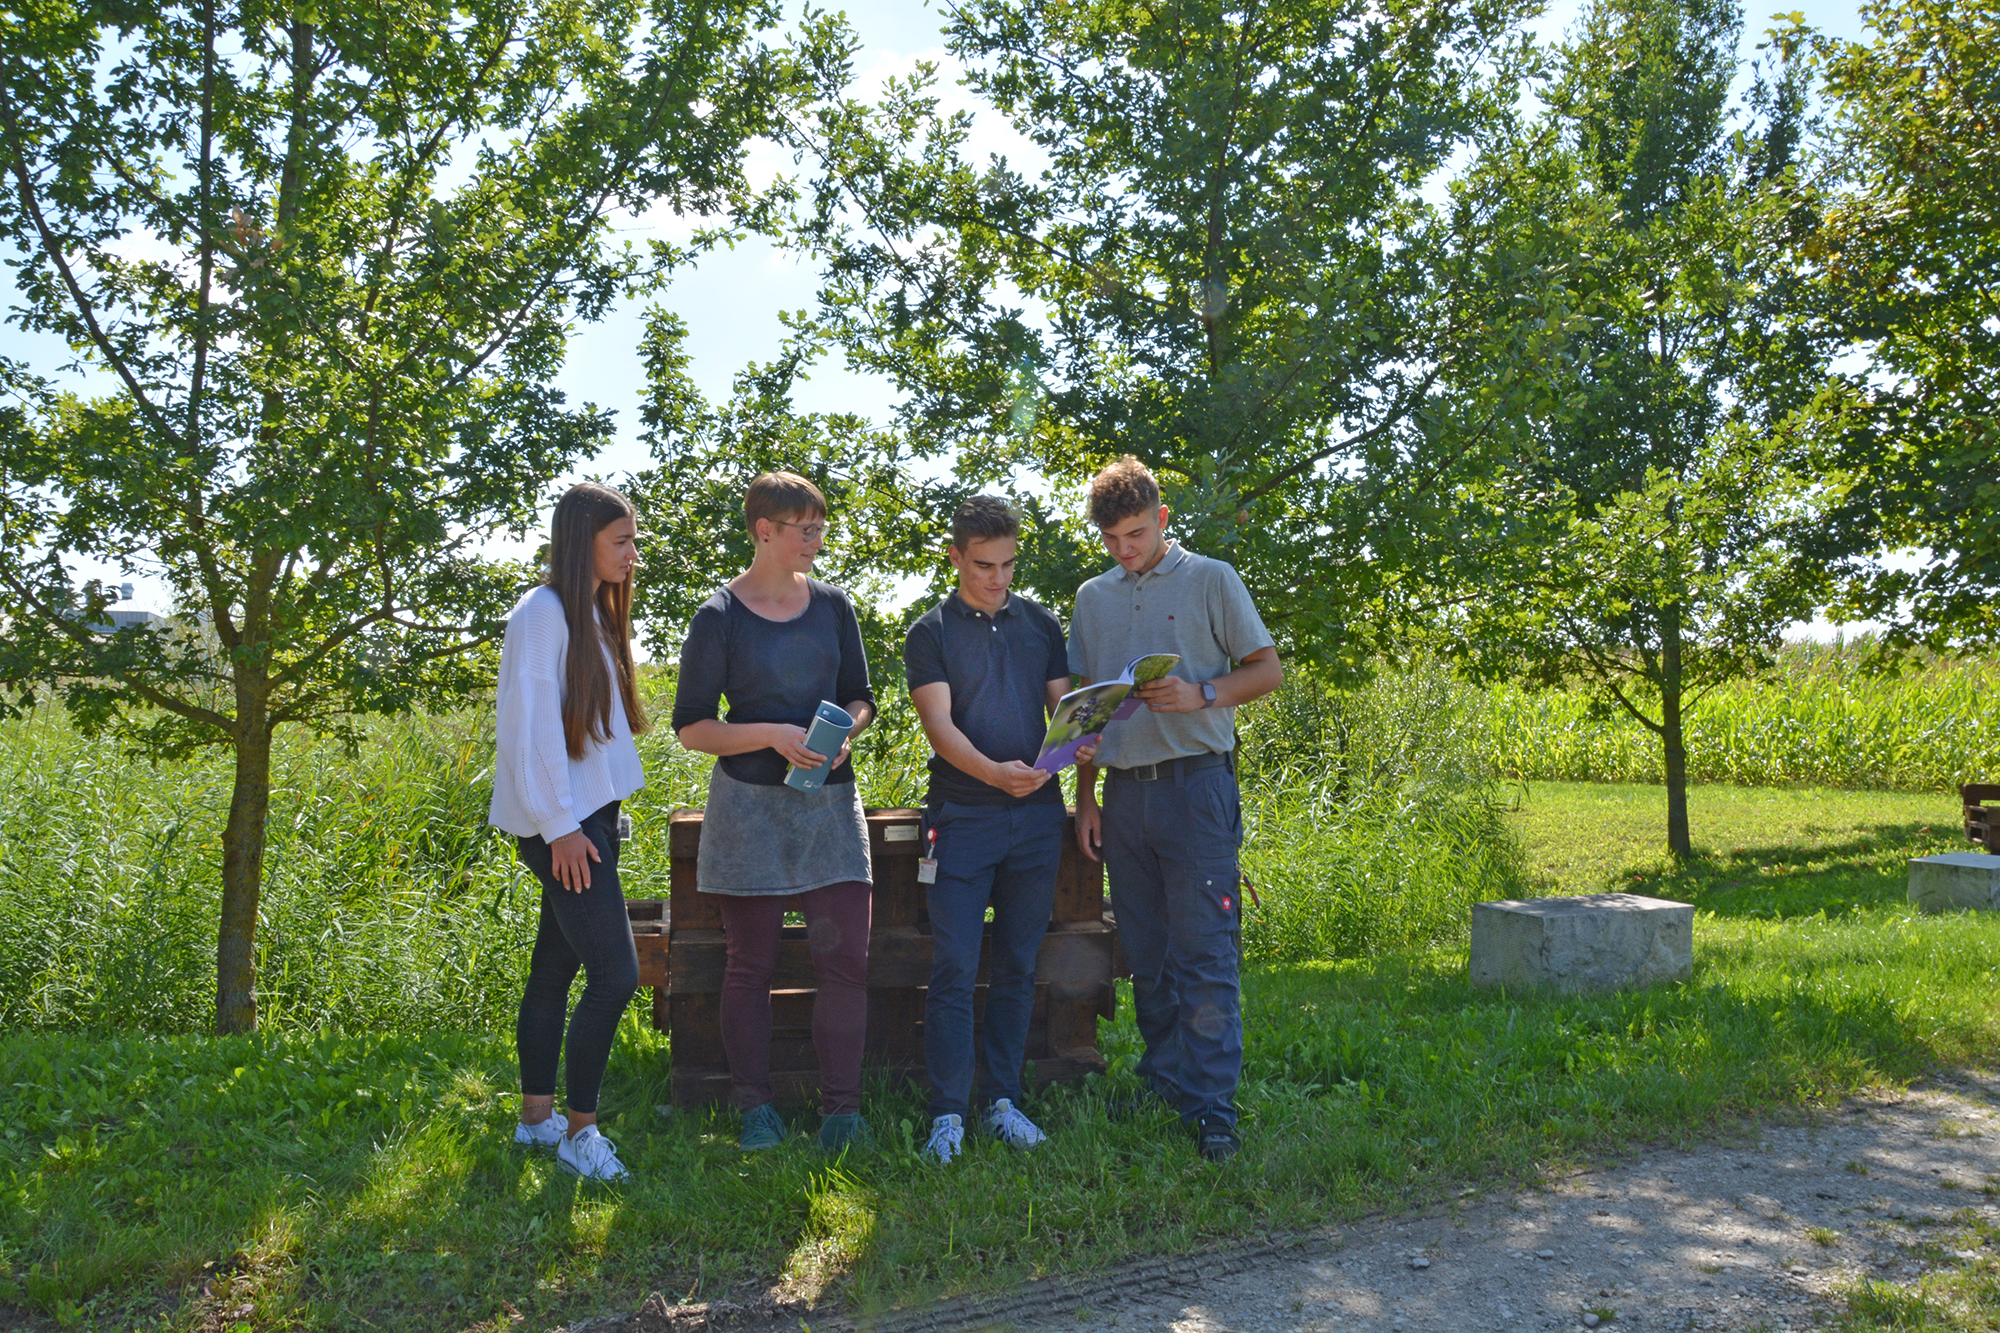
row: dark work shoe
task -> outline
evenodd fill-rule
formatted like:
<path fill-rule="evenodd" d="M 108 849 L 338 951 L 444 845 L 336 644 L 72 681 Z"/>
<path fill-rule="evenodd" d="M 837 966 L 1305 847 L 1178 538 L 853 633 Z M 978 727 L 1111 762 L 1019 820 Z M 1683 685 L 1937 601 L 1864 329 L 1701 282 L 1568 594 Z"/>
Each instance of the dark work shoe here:
<path fill-rule="evenodd" d="M 1207 1161 L 1216 1162 L 1226 1161 L 1239 1151 L 1241 1144 L 1234 1127 L 1220 1116 L 1211 1114 L 1202 1117 L 1194 1127 L 1200 1156 Z"/>
<path fill-rule="evenodd" d="M 746 1152 L 760 1152 L 781 1146 L 786 1132 L 782 1119 L 769 1102 L 743 1113 L 739 1138 L 739 1148 Z"/>
<path fill-rule="evenodd" d="M 858 1113 L 841 1113 L 824 1116 L 818 1135 L 818 1145 L 823 1152 L 832 1157 L 850 1148 L 860 1151 L 871 1150 L 874 1146 L 872 1135 L 865 1121 Z"/>

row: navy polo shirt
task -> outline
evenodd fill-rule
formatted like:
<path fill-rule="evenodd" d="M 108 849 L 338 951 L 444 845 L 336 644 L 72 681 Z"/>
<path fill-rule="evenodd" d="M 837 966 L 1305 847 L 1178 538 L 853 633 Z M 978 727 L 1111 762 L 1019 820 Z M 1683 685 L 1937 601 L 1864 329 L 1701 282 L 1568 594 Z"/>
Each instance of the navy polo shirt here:
<path fill-rule="evenodd" d="M 1045 682 L 1070 676 L 1063 629 L 1054 614 L 1033 601 L 1013 593 L 994 616 L 973 609 L 955 591 L 910 626 L 903 651 L 909 689 L 941 682 L 949 685 L 952 721 L 980 753 L 997 762 L 1034 762 L 1047 728 Z M 1062 802 L 1061 783 L 1050 780 L 1027 797 L 1017 798 L 966 773 L 934 753 L 929 760 L 929 804 L 949 802 L 993 806 Z"/>

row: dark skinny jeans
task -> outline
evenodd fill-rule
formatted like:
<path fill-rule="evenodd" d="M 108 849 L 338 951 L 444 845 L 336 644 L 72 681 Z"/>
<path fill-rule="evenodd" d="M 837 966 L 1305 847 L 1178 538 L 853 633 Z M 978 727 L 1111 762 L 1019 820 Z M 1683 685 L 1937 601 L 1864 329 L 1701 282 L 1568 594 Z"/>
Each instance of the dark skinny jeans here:
<path fill-rule="evenodd" d="M 867 960 L 871 915 L 871 887 L 865 882 L 848 880 L 795 895 L 718 895 L 726 934 L 727 958 L 720 1007 L 722 1038 L 731 1076 L 731 1104 L 743 1112 L 774 1100 L 771 1078 L 772 1011 L 771 996 L 785 911 L 797 911 L 805 915 L 817 989 L 813 1007 L 812 1036 L 818 1065 L 822 1114 L 858 1113 L 867 1015 Z"/>
<path fill-rule="evenodd" d="M 597 1110 L 601 1083 L 620 1019 L 638 988 L 638 961 L 618 874 L 620 803 L 615 801 L 585 817 L 581 828 L 603 859 L 589 864 L 590 886 L 578 894 L 565 889 L 553 878 L 551 848 L 540 836 L 517 839 L 520 859 L 542 884 L 539 927 L 517 1021 L 517 1047 L 524 1095 L 552 1096 L 567 1026 L 566 1088 L 568 1109 L 589 1114 Z M 570 984 L 581 966 L 587 981 L 572 1013 L 567 1006 Z"/>

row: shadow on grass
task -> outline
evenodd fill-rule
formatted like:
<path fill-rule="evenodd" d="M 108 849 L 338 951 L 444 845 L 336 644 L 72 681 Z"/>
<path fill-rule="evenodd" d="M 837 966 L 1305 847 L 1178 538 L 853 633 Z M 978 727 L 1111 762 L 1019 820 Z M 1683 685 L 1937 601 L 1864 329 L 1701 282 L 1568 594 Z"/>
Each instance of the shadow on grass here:
<path fill-rule="evenodd" d="M 1731 847 L 1726 853 L 1702 852 L 1680 866 L 1629 871 L 1615 887 L 1624 891 L 1692 903 L 1700 909 L 1726 918 L 1780 920 L 1817 916 L 1834 919 L 1867 909 L 1898 905 L 1906 901 L 1908 859 L 1965 848 L 1954 829 L 1933 823 L 1906 822 L 1868 826 L 1841 840 L 1812 845 L 1776 844 Z"/>
<path fill-rule="evenodd" d="M 636 1178 L 616 1192 L 576 1185 L 545 1158 L 512 1149 L 512 1053 L 504 1035 L 139 1042 L 28 1034 L 0 1038 L 0 1085 L 29 1088 L 13 1120 L 23 1137 L 0 1142 L 0 1276 L 17 1285 L 0 1297 L 110 1328 L 125 1311 L 192 1288 L 186 1275 L 241 1250 L 250 1272 L 229 1299 L 257 1306 L 257 1321 L 306 1329 L 467 1327 L 506 1318 L 509 1300 L 538 1325 L 635 1306 L 649 1289 L 699 1299 L 779 1277 L 866 1310 L 1063 1271 L 1447 1197 L 1465 1183 L 1540 1176 L 1555 1163 L 1655 1140 L 1686 1142 L 1758 1110 L 1809 1105 L 1993 1048 L 2000 1026 L 1989 1000 L 1996 922 L 1872 912 L 1785 924 L 1716 922 L 1689 984 L 1590 997 L 1473 990 L 1460 952 L 1256 968 L 1245 974 L 1244 1152 L 1221 1171 L 1202 1164 L 1170 1111 L 1111 1124 L 1106 1101 L 1134 1086 L 1130 990 L 1100 1035 L 1113 1075 L 1033 1095 L 1028 1108 L 1051 1138 L 1025 1157 L 980 1134 L 948 1171 L 917 1158 L 927 1114 L 920 1093 L 871 1080 L 864 1103 L 883 1150 L 830 1164 L 809 1142 L 817 1117 L 797 1114 L 785 1147 L 746 1159 L 728 1114 L 654 1112 L 669 1087 L 665 1043 L 637 1029 L 622 1033 L 607 1087 L 606 1126 Z M 1906 855 L 1907 827 L 1819 850 L 1828 874 Z"/>

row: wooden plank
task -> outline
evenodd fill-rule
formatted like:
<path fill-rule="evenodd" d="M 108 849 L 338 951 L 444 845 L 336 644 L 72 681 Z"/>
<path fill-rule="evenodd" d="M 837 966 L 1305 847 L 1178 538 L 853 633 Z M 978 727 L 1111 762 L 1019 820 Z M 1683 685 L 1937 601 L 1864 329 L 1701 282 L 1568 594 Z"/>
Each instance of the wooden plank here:
<path fill-rule="evenodd" d="M 702 810 L 698 808 L 678 808 L 671 813 L 669 820 L 669 854 L 671 858 L 692 860 L 697 857 L 702 827 Z"/>
<path fill-rule="evenodd" d="M 696 888 L 698 853 L 702 822 L 700 809 L 676 809 L 670 817 L 668 832 L 670 863 L 670 923 L 676 929 L 719 929 L 721 924 L 720 909 L 714 895 L 699 894 Z"/>
<path fill-rule="evenodd" d="M 669 937 L 663 933 L 643 933 L 635 931 L 634 940 L 639 966 L 639 986 L 652 987 L 664 994 L 668 986 L 668 951 Z"/>
<path fill-rule="evenodd" d="M 1102 1074 L 1107 1066 L 1104 1057 L 1096 1052 L 1076 1051 L 1035 1060 L 1033 1064 L 1033 1085 L 1039 1088 L 1058 1082 L 1074 1081 L 1090 1074 Z"/>
<path fill-rule="evenodd" d="M 923 991 L 905 988 L 879 989 L 871 987 L 869 994 L 869 1010 L 864 1050 L 867 1064 L 872 1067 L 884 1063 L 923 1063 Z"/>
<path fill-rule="evenodd" d="M 878 862 L 884 859 L 915 861 L 921 854 L 921 842 L 916 834 L 921 822 L 921 812 L 911 808 L 868 809 L 866 817 L 869 832 L 871 856 Z"/>
<path fill-rule="evenodd" d="M 1084 856 L 1075 841 L 1075 818 L 1073 813 L 1065 820 L 1061 858 L 1058 871 L 1053 917 L 1057 921 L 1095 921 L 1101 918 L 1103 900 L 1103 865 Z"/>
<path fill-rule="evenodd" d="M 719 1017 L 719 994 L 674 995 L 668 1030 L 672 1057 L 676 1065 L 726 1067 Z M 810 1048 L 813 991 L 779 991 L 772 994 L 772 1038 L 775 1050 L 782 1042 Z"/>
<path fill-rule="evenodd" d="M 1054 987 L 1061 998 L 1097 1000 L 1100 987 L 1112 976 L 1114 936 L 1102 922 L 1073 922 L 1049 929 L 1037 955 L 1037 976 Z M 870 990 L 926 987 L 930 976 L 932 943 L 930 936 L 912 927 L 879 927 L 871 934 L 868 973 Z M 670 939 L 668 969 L 675 995 L 718 992 L 721 988 L 727 957 L 726 936 L 719 930 L 676 929 Z M 818 983 L 804 927 L 789 926 L 781 939 L 773 983 L 778 989 L 810 989 Z M 983 945 L 977 981 L 984 982 L 990 971 L 990 942 Z"/>
<path fill-rule="evenodd" d="M 1050 1050 L 1058 1054 L 1063 1054 L 1079 1048 L 1096 1049 L 1099 1004 L 1094 997 L 1088 1000 L 1058 1000 L 1050 1002 L 1047 1012 L 1048 1045 Z"/>
<path fill-rule="evenodd" d="M 1095 1002 L 1099 988 L 1111 977 L 1113 938 L 1108 927 L 1098 921 L 1054 924 L 1044 937 L 1037 959 L 1037 978 L 1051 988 L 1053 998 L 1068 1000 L 1088 999 Z"/>
<path fill-rule="evenodd" d="M 690 929 L 720 929 L 722 924 L 719 902 L 716 895 L 699 893 L 696 888 L 696 864 L 692 859 L 684 860 L 676 858 L 670 866 L 670 923 L 673 930 Z"/>
<path fill-rule="evenodd" d="M 730 1084 L 727 1072 L 715 1070 L 683 1070 L 676 1068 L 671 1075 L 671 1098 L 676 1105 L 692 1107 L 723 1104 L 727 1101 Z M 816 1071 L 774 1071 L 772 1077 L 773 1089 L 779 1104 L 789 1107 L 818 1106 L 818 1088 Z M 871 1068 L 870 1073 L 882 1073 L 909 1078 L 919 1077 L 921 1072 L 902 1067 Z"/>
<path fill-rule="evenodd" d="M 771 998 L 773 1033 L 809 1033 L 816 991 L 808 989 L 773 990 Z M 718 993 L 677 994 L 673 996 L 675 1031 L 681 1031 L 693 1027 L 703 1027 L 720 1031 L 720 997 Z"/>
<path fill-rule="evenodd" d="M 634 900 L 632 914 L 645 982 L 655 985 L 653 1022 L 668 1032 L 673 1059 L 672 1094 L 676 1103 L 691 1105 L 726 1101 L 730 1082 L 720 1040 L 719 993 L 727 952 L 718 899 L 695 891 L 702 822 L 700 810 L 681 810 L 669 818 L 670 896 L 665 902 Z M 1104 1061 L 1094 1048 L 1097 1016 L 1111 1013 L 1116 999 L 1110 980 L 1124 968 L 1103 890 L 1103 868 L 1076 851 L 1072 823 L 1066 826 L 1054 919 L 1038 957 L 1038 982 L 1027 1047 L 1039 1084 L 1103 1070 Z M 925 888 L 914 881 L 921 850 L 919 811 L 873 810 L 867 814 L 874 880 L 867 1063 L 869 1070 L 920 1078 L 923 1070 L 923 1008 L 931 961 Z M 788 927 L 780 941 L 773 1007 L 773 1080 L 782 1101 L 816 1100 L 817 1072 L 810 1027 L 816 977 L 803 927 Z M 991 946 L 984 948 L 974 996 L 975 1044 L 981 1045 Z"/>

